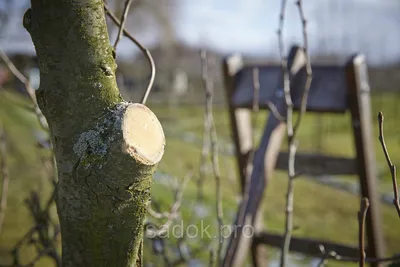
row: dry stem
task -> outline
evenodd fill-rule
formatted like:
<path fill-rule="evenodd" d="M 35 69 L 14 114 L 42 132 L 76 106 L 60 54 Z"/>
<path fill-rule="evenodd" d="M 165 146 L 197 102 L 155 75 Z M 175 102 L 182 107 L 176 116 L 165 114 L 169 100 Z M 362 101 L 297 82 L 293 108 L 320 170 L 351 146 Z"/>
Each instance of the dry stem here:
<path fill-rule="evenodd" d="M 394 196 L 393 203 L 397 211 L 399 218 L 400 216 L 400 212 L 399 193 L 397 183 L 396 170 L 396 166 L 392 164 L 386 144 L 384 138 L 383 127 L 384 117 L 382 112 L 379 112 L 378 118 L 379 126 L 379 139 L 388 165 L 391 173 L 391 175 L 393 187 Z"/>
<path fill-rule="evenodd" d="M 8 195 L 8 191 L 10 178 L 9 176 L 7 163 L 6 146 L 6 137 L 0 121 L 0 172 L 2 179 L 2 187 L 0 205 L 0 234 L 2 231 L 2 227 L 4 220 L 6 211 Z"/>
<path fill-rule="evenodd" d="M 285 16 L 285 11 L 287 2 L 286 0 L 282 0 L 281 5 L 281 10 L 279 18 L 279 27 L 278 32 L 279 48 L 281 59 L 281 63 L 283 75 L 284 92 L 287 109 L 287 115 L 286 119 L 287 127 L 287 134 L 289 154 L 288 161 L 288 181 L 286 197 L 286 203 L 284 243 L 282 247 L 280 266 L 282 267 L 286 266 L 288 254 L 289 253 L 290 241 L 293 229 L 293 213 L 294 191 L 294 178 L 296 177 L 295 166 L 295 156 L 297 148 L 297 143 L 295 139 L 302 119 L 306 111 L 308 94 L 312 79 L 312 72 L 311 65 L 308 54 L 307 24 L 302 7 L 302 1 L 298 0 L 296 4 L 298 8 L 303 30 L 304 53 L 306 54 L 306 66 L 307 78 L 301 101 L 300 111 L 294 126 L 293 125 L 293 102 L 291 97 L 290 82 L 290 78 L 287 59 L 284 55 L 283 31 Z"/>
<path fill-rule="evenodd" d="M 217 264 L 219 267 L 221 263 L 223 240 L 222 230 L 223 220 L 222 198 L 221 185 L 221 175 L 219 167 L 218 156 L 218 144 L 216 131 L 215 124 L 213 116 L 213 99 L 214 85 L 212 79 L 210 79 L 208 71 L 208 57 L 206 51 L 202 50 L 200 52 L 202 67 L 202 80 L 205 92 L 206 99 L 205 104 L 205 115 L 204 119 L 206 120 L 205 124 L 209 130 L 209 136 L 211 144 L 211 154 L 214 177 L 215 177 L 216 191 L 216 211 L 218 227 L 218 247 L 216 255 L 217 259 Z"/>
<path fill-rule="evenodd" d="M 115 41 L 114 46 L 115 52 L 117 49 L 117 47 L 119 42 L 122 37 L 125 24 L 126 19 L 129 11 L 130 5 L 131 7 L 132 0 L 126 0 L 124 6 L 124 8 L 122 16 L 121 16 L 119 28 L 117 37 Z"/>
<path fill-rule="evenodd" d="M 149 83 L 147 88 L 142 98 L 141 103 L 145 105 L 154 83 L 156 71 L 155 64 L 150 52 L 147 48 L 146 48 L 127 31 L 124 29 L 122 29 L 124 35 L 134 43 L 142 52 L 146 57 L 147 58 L 151 68 L 151 75 Z M 113 14 L 106 3 L 104 3 L 104 8 L 106 13 L 111 19 L 118 27 L 121 27 L 121 23 L 117 17 Z"/>
<path fill-rule="evenodd" d="M 0 57 L 4 62 L 6 65 L 16 78 L 24 84 L 26 91 L 34 105 L 34 111 L 37 116 L 38 119 L 41 127 L 46 131 L 48 131 L 48 125 L 46 119 L 42 113 L 39 107 L 37 102 L 34 88 L 31 86 L 29 81 L 16 67 L 4 52 L 1 48 L 0 51 Z"/>
<path fill-rule="evenodd" d="M 369 209 L 369 202 L 368 198 L 364 198 L 361 200 L 360 211 L 358 212 L 359 230 L 359 242 L 360 256 L 359 261 L 360 267 L 364 267 L 365 265 L 365 260 L 366 256 L 365 251 L 365 223 L 368 207 Z"/>

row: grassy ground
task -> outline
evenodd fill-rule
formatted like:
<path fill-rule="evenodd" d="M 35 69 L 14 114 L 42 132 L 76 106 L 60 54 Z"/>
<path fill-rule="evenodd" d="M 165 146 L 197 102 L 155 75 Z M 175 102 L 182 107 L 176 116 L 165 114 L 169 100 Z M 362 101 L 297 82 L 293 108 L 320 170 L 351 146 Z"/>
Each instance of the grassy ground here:
<path fill-rule="evenodd" d="M 6 220 L 0 238 L 0 263 L 7 260 L 8 251 L 29 228 L 31 222 L 23 202 L 31 190 L 39 190 L 44 197 L 50 193 L 49 184 L 41 164 L 43 153 L 36 145 L 35 135 L 40 131 L 35 117 L 19 107 L 16 103 L 27 103 L 14 95 L 0 91 L 0 118 L 5 128 L 8 138 L 9 155 L 8 159 L 11 179 Z M 158 171 L 180 179 L 189 173 L 195 174 L 187 186 L 184 194 L 182 211 L 184 224 L 200 224 L 202 219 L 207 224 L 216 225 L 215 216 L 215 192 L 214 181 L 210 172 L 204 184 L 205 199 L 202 205 L 196 204 L 195 197 L 197 190 L 196 180 L 198 176 L 201 148 L 175 135 L 169 129 L 185 132 L 191 132 L 201 139 L 202 131 L 203 108 L 199 107 L 168 108 L 160 106 L 150 106 L 160 118 L 166 130 L 167 144 L 164 157 Z M 294 221 L 296 228 L 294 235 L 325 239 L 348 244 L 357 244 L 357 221 L 356 217 L 359 201 L 356 196 L 321 185 L 308 180 L 298 179 L 295 185 L 295 204 Z M 337 155 L 350 156 L 354 155 L 348 115 L 324 115 L 320 117 L 308 115 L 304 121 L 299 137 L 301 151 L 316 151 L 319 146 L 325 152 Z M 265 225 L 272 231 L 283 232 L 286 174 L 278 171 L 269 185 L 264 202 L 265 212 Z M 237 182 L 236 163 L 233 157 L 221 154 L 220 159 L 224 213 L 224 224 L 231 224 L 237 204 L 239 188 Z M 377 98 L 373 100 L 374 115 L 381 106 L 386 115 L 385 126 L 386 139 L 394 162 L 400 162 L 400 145 L 395 118 L 397 110 L 396 99 L 391 96 Z M 400 222 L 392 206 L 382 205 L 383 228 L 389 255 L 400 251 Z M 154 180 L 153 198 L 162 203 L 162 207 L 166 209 L 173 200 L 167 176 L 157 175 Z M 224 109 L 216 109 L 215 116 L 219 137 L 222 143 L 228 143 L 230 139 L 228 115 Z M 375 151 L 380 173 L 381 191 L 390 190 L 389 175 L 379 144 L 376 139 Z M 262 129 L 267 114 L 259 114 L 258 124 Z M 318 136 L 317 121 L 322 121 L 322 137 Z M 189 242 L 194 246 L 199 246 L 202 240 L 194 238 Z M 199 256 L 204 259 L 208 257 L 209 251 L 205 248 Z M 25 258 L 32 257 L 33 251 L 28 248 L 24 253 Z M 37 266 L 50 266 L 47 260 Z M 146 258 L 151 247 L 146 246 Z M 340 264 L 327 266 L 344 266 Z M 256 134 L 260 137 L 261 131 Z M 214 238 L 213 247 L 216 243 Z"/>
<path fill-rule="evenodd" d="M 15 95 L 0 90 L 0 122 L 2 123 L 7 139 L 7 149 L 8 153 L 7 158 L 10 180 L 8 195 L 8 202 L 5 219 L 2 232 L 0 234 L 0 263 L 9 262 L 10 258 L 9 251 L 22 236 L 32 227 L 33 223 L 24 201 L 32 191 L 36 191 L 40 193 L 43 201 L 46 201 L 50 194 L 50 184 L 42 164 L 42 160 L 48 153 L 38 148 L 36 136 L 43 136 L 43 132 L 40 129 L 35 115 L 28 112 L 22 107 L 26 106 L 28 102 Z M 33 248 L 24 248 L 22 251 L 22 263 L 26 263 L 35 256 Z M 49 261 L 43 260 L 44 264 Z"/>
<path fill-rule="evenodd" d="M 295 205 L 294 222 L 297 229 L 294 234 L 298 236 L 317 238 L 348 244 L 357 245 L 357 219 L 356 215 L 359 208 L 359 198 L 353 195 L 307 180 L 298 179 L 295 185 Z M 299 133 L 300 151 L 315 152 L 323 152 L 327 154 L 354 157 L 354 151 L 349 114 L 332 115 L 328 114 L 320 115 L 308 114 L 304 120 Z M 175 135 L 168 136 L 167 130 L 167 141 L 166 154 L 159 170 L 167 171 L 171 174 L 181 177 L 193 167 L 198 168 L 200 156 L 200 148 L 190 146 Z M 283 232 L 286 179 L 286 174 L 278 171 L 271 181 L 264 201 L 266 226 L 272 231 Z M 180 130 L 192 133 L 201 139 L 203 107 L 177 108 L 177 109 L 153 106 L 153 110 L 164 120 L 164 127 L 173 128 L 175 132 Z M 396 98 L 392 95 L 373 98 L 373 114 L 377 114 L 379 109 L 385 113 L 385 137 L 394 163 L 400 162 L 400 140 L 397 133 L 396 116 L 397 111 Z M 230 215 L 236 204 L 233 196 L 237 193 L 236 174 L 236 163 L 232 157 L 226 156 L 221 156 L 221 166 L 223 174 L 223 184 L 224 206 L 227 210 L 226 215 Z M 400 252 L 400 222 L 392 205 L 382 205 L 383 226 L 388 253 Z M 375 143 L 375 149 L 378 166 L 381 192 L 386 192 L 391 190 L 390 174 L 377 137 Z M 216 109 L 215 116 L 219 138 L 224 144 L 230 141 L 230 131 L 227 111 L 223 109 Z M 258 114 L 258 129 L 256 136 L 260 137 L 267 113 Z M 214 189 L 209 185 L 207 192 L 209 199 L 213 201 Z M 374 119 L 374 126 L 375 136 L 378 137 L 377 121 Z M 341 177 L 347 180 L 355 181 L 355 177 Z M 214 184 L 210 175 L 206 184 Z M 185 155 L 177 162 L 176 155 Z M 224 223 L 230 223 L 228 218 Z"/>

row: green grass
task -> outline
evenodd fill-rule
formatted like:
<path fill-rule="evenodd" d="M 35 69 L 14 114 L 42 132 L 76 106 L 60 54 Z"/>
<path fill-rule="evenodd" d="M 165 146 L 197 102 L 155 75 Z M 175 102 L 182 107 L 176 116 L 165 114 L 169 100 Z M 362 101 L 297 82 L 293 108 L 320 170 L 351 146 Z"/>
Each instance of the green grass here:
<path fill-rule="evenodd" d="M 354 195 L 306 180 L 297 179 L 295 189 L 295 202 L 294 223 L 298 229 L 293 233 L 297 236 L 324 239 L 356 246 L 358 229 L 357 222 L 357 212 L 359 208 L 359 199 Z M 304 119 L 299 132 L 300 151 L 321 152 L 333 155 L 352 157 L 355 155 L 349 114 L 325 115 L 307 114 Z M 181 177 L 192 168 L 198 169 L 200 154 L 200 147 L 194 148 L 181 141 L 175 136 L 168 137 L 167 131 L 167 144 L 165 157 L 160 165 L 160 170 L 168 170 L 168 173 Z M 265 210 L 265 223 L 269 230 L 283 233 L 286 183 L 286 174 L 278 171 L 271 180 L 267 190 L 264 202 Z M 199 107 L 168 109 L 154 105 L 153 110 L 161 119 L 165 127 L 191 132 L 201 139 L 203 126 L 202 122 L 203 108 Z M 373 114 L 377 114 L 380 109 L 385 113 L 385 137 L 393 162 L 400 162 L 400 146 L 396 122 L 396 99 L 392 94 L 372 99 Z M 392 205 L 382 205 L 383 226 L 388 254 L 398 253 L 400 248 L 400 222 Z M 221 156 L 221 166 L 224 180 L 223 184 L 224 206 L 228 211 L 235 208 L 234 196 L 238 191 L 237 185 L 232 182 L 237 178 L 235 160 L 231 157 Z M 373 121 L 376 157 L 380 176 L 380 191 L 391 191 L 391 183 L 390 172 L 388 168 L 378 140 L 378 129 L 377 120 Z M 221 108 L 216 108 L 214 113 L 219 139 L 225 143 L 230 141 L 230 128 L 227 111 Z M 256 137 L 260 138 L 266 119 L 266 112 L 258 114 Z M 209 185 L 207 193 L 213 202 L 214 188 Z M 213 185 L 213 179 L 210 175 L 206 184 Z M 178 162 L 176 155 L 183 155 Z M 321 129 L 317 123 L 322 121 Z"/>
<path fill-rule="evenodd" d="M 30 103 L 15 95 L 0 90 L 0 117 L 8 137 L 9 154 L 8 158 L 11 179 L 6 219 L 0 238 L 0 264 L 7 260 L 9 250 L 15 243 L 29 228 L 32 224 L 23 201 L 31 190 L 38 190 L 45 196 L 49 194 L 50 188 L 40 158 L 45 155 L 37 146 L 33 134 L 40 129 L 35 117 L 14 103 L 25 104 Z M 348 244 L 357 244 L 357 211 L 360 203 L 356 196 L 340 191 L 301 178 L 295 181 L 295 195 L 294 223 L 296 227 L 294 234 L 298 236 L 317 238 Z M 191 132 L 198 137 L 202 138 L 203 116 L 203 107 L 193 107 L 169 108 L 149 105 L 160 119 L 166 130 L 167 144 L 164 157 L 158 168 L 160 172 L 176 177 L 180 180 L 189 173 L 193 175 L 185 190 L 182 211 L 184 225 L 201 223 L 201 219 L 195 216 L 197 187 L 196 181 L 199 171 L 201 147 L 184 141 L 169 130 Z M 323 135 L 319 141 L 316 123 L 319 117 L 311 114 L 305 117 L 299 133 L 300 151 L 317 151 L 318 141 L 324 152 L 335 155 L 350 156 L 354 155 L 348 115 L 322 115 Z M 283 232 L 286 183 L 287 175 L 282 172 L 276 172 L 268 186 L 263 204 L 265 208 L 265 225 L 270 231 Z M 224 224 L 232 223 L 237 203 L 239 189 L 237 181 L 236 162 L 232 156 L 220 155 L 224 216 Z M 396 100 L 392 95 L 372 100 L 375 115 L 381 101 L 386 116 L 385 125 L 386 140 L 394 163 L 400 162 L 400 147 L 395 118 Z M 393 206 L 382 205 L 382 218 L 388 254 L 400 252 L 400 223 Z M 215 211 L 215 183 L 211 171 L 204 182 L 205 199 L 203 204 L 208 208 L 208 212 L 203 219 L 204 223 L 216 226 Z M 152 198 L 160 202 L 164 211 L 168 209 L 173 197 L 167 177 L 156 177 L 152 191 Z M 222 108 L 215 108 L 215 118 L 219 138 L 223 144 L 230 142 L 230 129 L 227 112 Z M 377 139 L 375 145 L 376 156 L 381 176 L 381 190 L 390 190 L 390 176 Z M 258 137 L 267 117 L 265 113 L 258 115 Z M 198 257 L 206 260 L 210 252 L 204 248 Z M 201 245 L 201 240 L 193 239 L 188 241 L 195 247 Z M 145 258 L 150 257 L 151 247 L 146 244 L 145 249 Z M 24 257 L 29 258 L 34 255 L 31 249 L 24 251 Z M 154 260 L 159 267 L 163 261 L 159 258 Z M 50 266 L 47 260 L 37 266 Z M 330 264 L 327 266 L 343 266 L 343 264 Z M 377 138 L 377 126 L 375 122 L 374 129 Z M 213 247 L 217 242 L 213 238 Z"/>
<path fill-rule="evenodd" d="M 28 210 L 24 202 L 32 191 L 36 191 L 40 193 L 42 201 L 46 201 L 50 194 L 50 184 L 46 176 L 46 172 L 42 166 L 42 158 L 46 156 L 47 152 L 38 148 L 35 134 L 42 134 L 36 116 L 26 111 L 22 106 L 29 106 L 29 102 L 16 95 L 0 90 L 0 121 L 3 126 L 7 140 L 7 149 L 8 153 L 7 158 L 10 180 L 8 195 L 8 202 L 5 219 L 2 232 L 0 234 L 0 263 L 7 263 L 11 260 L 9 251 L 20 238 L 32 227 L 33 223 Z M 27 262 L 35 255 L 33 248 L 24 248 L 23 251 L 22 263 Z"/>

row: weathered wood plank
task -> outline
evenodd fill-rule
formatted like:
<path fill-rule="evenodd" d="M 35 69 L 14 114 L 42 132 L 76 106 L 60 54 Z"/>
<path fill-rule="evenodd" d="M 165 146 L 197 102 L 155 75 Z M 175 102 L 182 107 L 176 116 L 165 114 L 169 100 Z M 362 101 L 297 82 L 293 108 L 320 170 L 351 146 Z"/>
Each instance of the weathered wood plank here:
<path fill-rule="evenodd" d="M 356 148 L 357 163 L 362 197 L 368 197 L 370 205 L 367 215 L 366 228 L 369 248 L 366 252 L 373 257 L 378 258 L 384 256 L 384 247 L 380 207 L 379 198 L 377 188 L 377 170 L 374 147 L 374 139 L 371 117 L 372 119 L 370 97 L 370 91 L 368 78 L 367 67 L 364 56 L 360 55 L 355 55 L 349 62 L 347 66 L 347 74 L 349 93 L 349 101 L 352 121 L 354 140 Z M 383 265 L 375 263 L 370 266 L 381 266 Z"/>
<path fill-rule="evenodd" d="M 281 141 L 285 134 L 285 123 L 278 119 L 271 113 L 268 118 L 262 138 L 261 143 L 255 154 L 253 162 L 253 168 L 246 187 L 245 193 L 239 207 L 237 217 L 234 223 L 236 230 L 231 236 L 228 245 L 224 260 L 222 266 L 226 267 L 237 266 L 242 266 L 249 252 L 252 242 L 252 237 L 243 233 L 247 229 L 254 229 L 256 225 L 256 218 L 259 212 L 259 207 L 263 194 L 264 190 L 273 171 L 280 147 Z M 280 97 L 274 104 L 279 112 L 284 115 L 286 112 L 286 106 L 284 98 Z M 256 249 L 253 245 L 253 250 Z"/>
<path fill-rule="evenodd" d="M 359 257 L 359 250 L 357 246 L 349 246 L 328 241 L 322 240 L 318 240 L 306 238 L 300 238 L 292 236 L 289 249 L 293 252 L 296 252 L 311 256 L 318 257 L 322 256 L 319 246 L 323 245 L 326 251 L 335 251 L 339 255 L 349 257 Z M 280 234 L 276 234 L 267 232 L 263 232 L 255 236 L 254 242 L 275 247 L 281 247 L 284 241 L 284 237 Z"/>
<path fill-rule="evenodd" d="M 312 112 L 320 112 L 343 113 L 348 109 L 347 86 L 346 73 L 345 64 L 329 65 L 324 65 L 312 64 L 313 77 L 308 98 L 307 107 L 307 111 Z M 260 66 L 245 66 L 235 74 L 236 81 L 231 101 L 235 107 L 252 108 L 254 98 L 252 72 L 255 67 L 259 69 L 260 86 L 259 103 L 260 108 L 268 109 L 268 102 L 270 102 L 276 90 L 280 85 L 280 80 L 282 76 L 280 65 L 265 64 Z M 304 51 L 299 51 L 296 61 L 297 66 L 291 78 L 291 91 L 295 110 L 300 110 L 301 98 L 307 77 L 305 67 L 305 57 L 301 54 Z M 296 47 L 291 49 L 297 49 Z"/>
<path fill-rule="evenodd" d="M 251 121 L 251 111 L 247 109 L 239 109 L 233 105 L 232 101 L 228 101 L 228 108 L 231 125 L 232 138 L 235 145 L 235 150 L 239 173 L 242 193 L 244 192 L 246 173 L 246 169 L 248 161 L 248 156 L 253 147 L 253 143 Z M 241 56 L 237 55 L 233 55 L 233 56 L 226 58 L 223 63 L 223 71 L 226 95 L 227 99 L 231 99 L 233 94 L 236 82 L 236 74 L 243 68 L 243 60 Z"/>
<path fill-rule="evenodd" d="M 252 248 L 253 266 L 261 266 L 263 259 L 262 254 L 264 254 L 257 246 L 252 243 L 253 239 L 253 235 L 246 235 L 246 229 L 252 229 L 259 232 L 260 228 L 258 222 L 261 212 L 260 205 L 264 191 L 274 171 L 282 140 L 285 135 L 286 123 L 276 116 L 271 112 L 268 117 L 258 149 L 256 151 L 250 168 L 248 168 L 249 173 L 243 197 L 238 209 L 238 213 L 234 223 L 235 231 L 231 234 L 222 266 L 226 267 L 237 266 L 243 266 L 244 262 L 247 257 L 250 248 Z M 282 86 L 277 86 L 271 102 L 272 102 L 281 117 L 286 117 L 287 107 L 283 93 Z M 290 73 L 295 73 L 298 69 L 299 65 L 297 62 L 300 49 L 295 48 L 291 50 L 288 59 L 290 69 Z M 280 85 L 284 82 L 282 80 Z"/>
<path fill-rule="evenodd" d="M 323 175 L 354 175 L 358 174 L 357 161 L 354 159 L 340 157 L 336 157 L 317 154 L 296 153 L 295 160 L 295 169 L 299 174 L 304 175 L 314 176 Z M 288 152 L 281 152 L 278 157 L 276 169 L 283 170 L 288 170 Z"/>

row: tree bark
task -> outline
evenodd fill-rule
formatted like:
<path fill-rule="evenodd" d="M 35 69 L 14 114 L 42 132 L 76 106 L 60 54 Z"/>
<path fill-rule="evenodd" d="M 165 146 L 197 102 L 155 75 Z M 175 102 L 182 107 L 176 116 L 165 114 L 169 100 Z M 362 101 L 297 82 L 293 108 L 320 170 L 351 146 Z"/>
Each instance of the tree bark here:
<path fill-rule="evenodd" d="M 102 0 L 31 0 L 31 8 L 25 13 L 23 22 L 25 27 L 31 35 L 37 53 L 40 71 L 40 87 L 36 93 L 38 103 L 48 122 L 56 158 L 59 178 L 56 190 L 56 203 L 61 226 L 62 242 L 62 263 L 63 267 L 98 266 L 134 266 L 141 258 L 141 246 L 143 235 L 143 223 L 150 195 L 151 178 L 164 152 L 165 140 L 163 130 L 156 116 L 144 105 L 124 102 L 116 85 L 115 71 L 116 67 L 114 51 L 109 42 Z"/>

